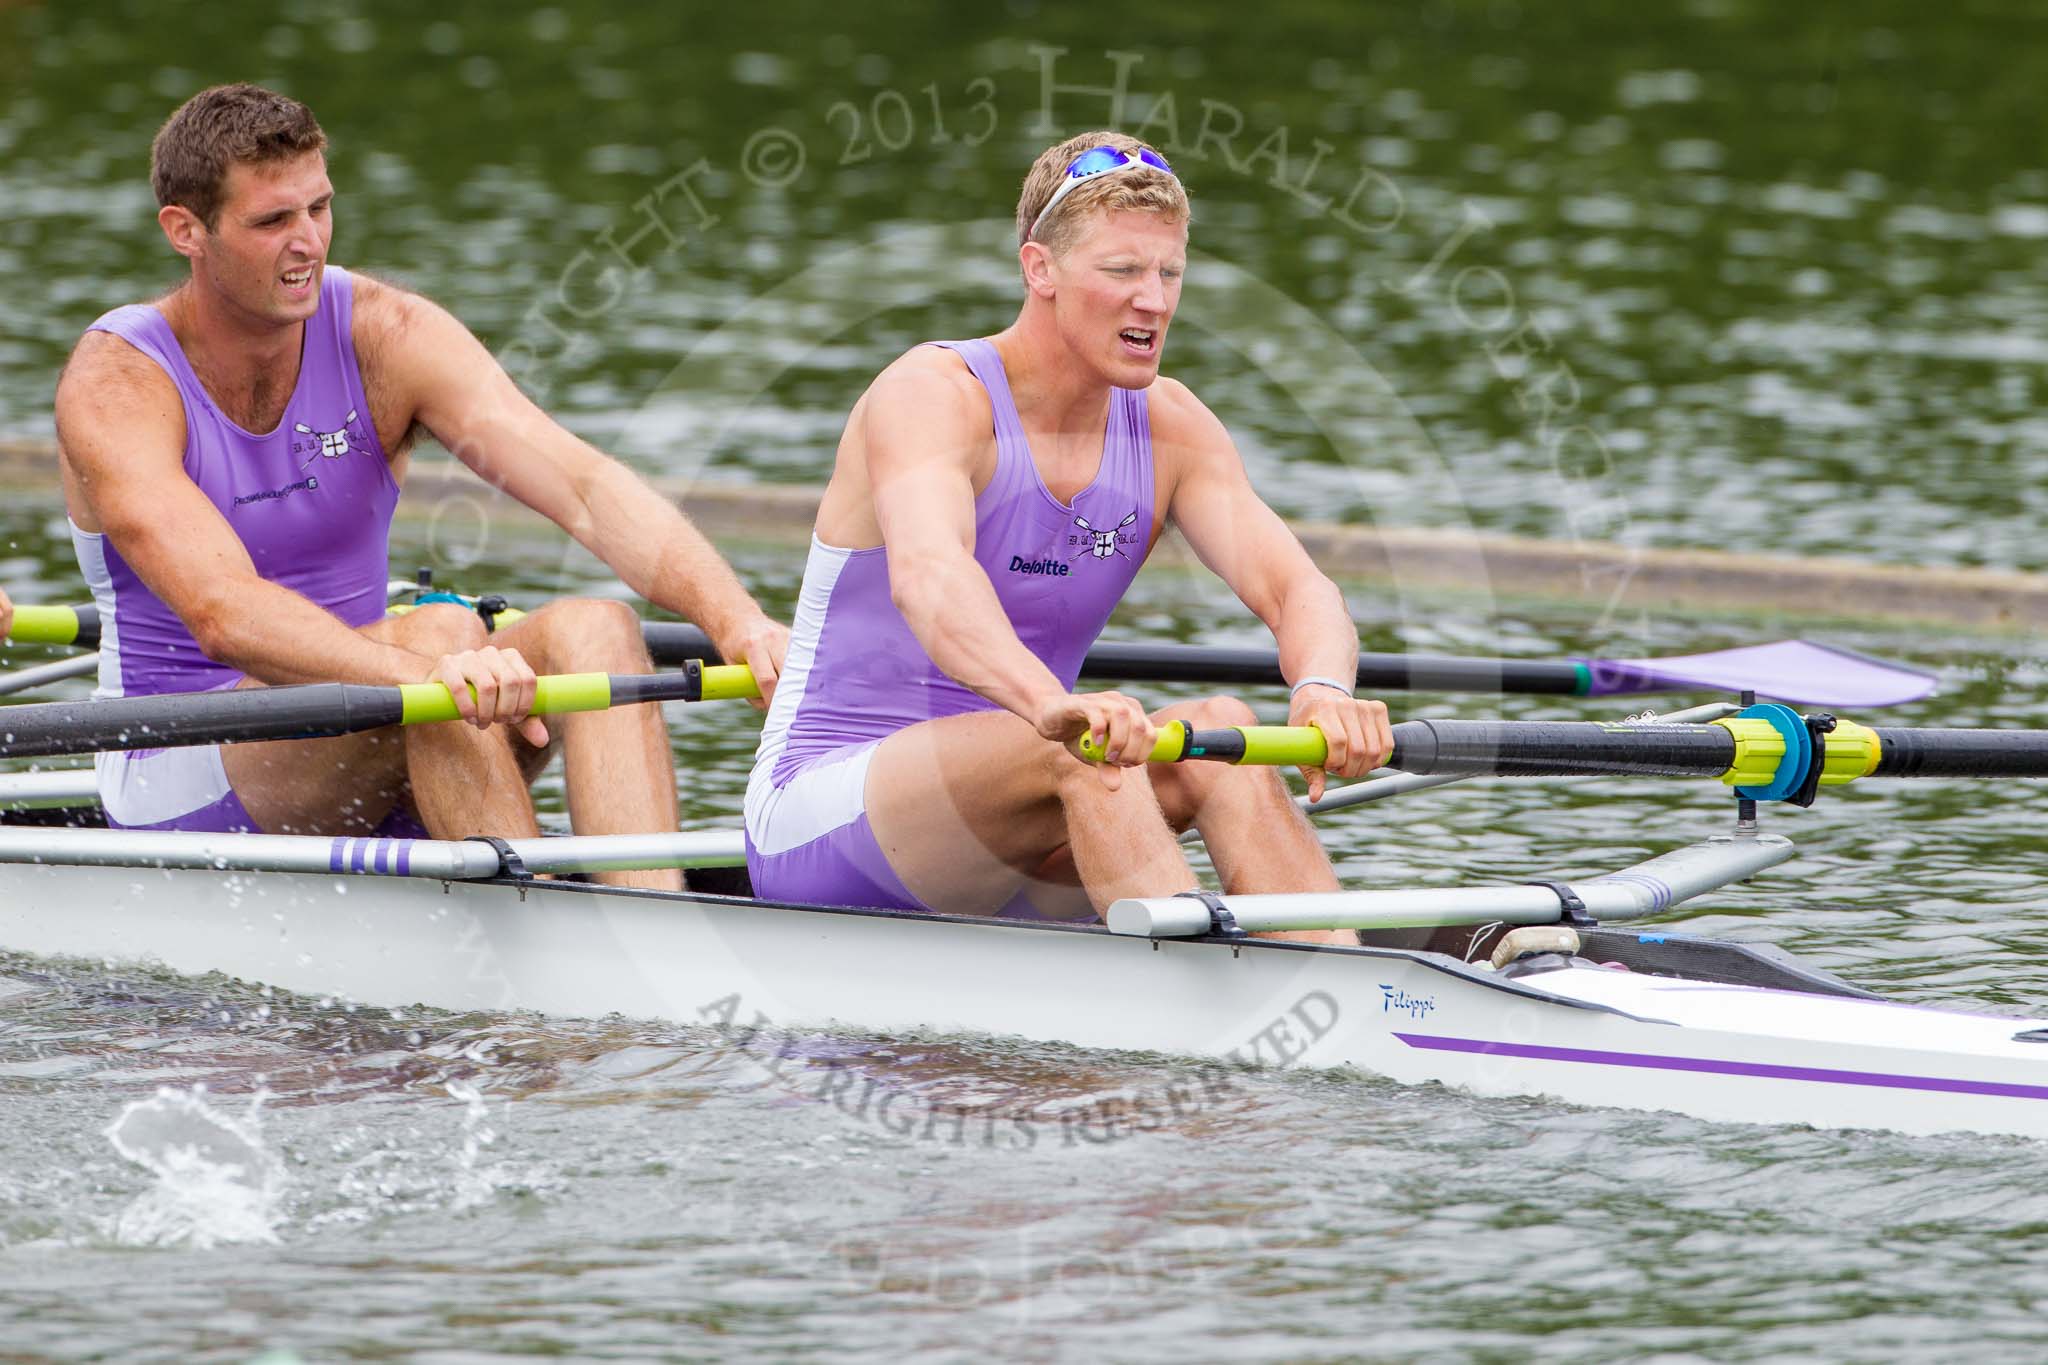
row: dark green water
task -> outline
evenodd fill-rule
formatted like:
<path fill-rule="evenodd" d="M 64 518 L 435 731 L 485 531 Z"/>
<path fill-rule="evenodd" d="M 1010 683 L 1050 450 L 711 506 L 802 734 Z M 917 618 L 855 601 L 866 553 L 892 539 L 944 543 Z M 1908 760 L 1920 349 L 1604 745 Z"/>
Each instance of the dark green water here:
<path fill-rule="evenodd" d="M 2038 570 L 2048 298 L 2048 165 L 2038 133 L 2048 25 L 2027 7 L 1287 3 L 1246 14 L 1221 5 L 412 8 L 394 4 L 0 5 L 0 436 L 46 436 L 56 368 L 93 316 L 175 282 L 144 180 L 149 135 L 179 98 L 216 79 L 264 79 L 312 102 L 334 142 L 339 261 L 424 288 L 466 320 L 572 428 L 656 473 L 815 483 L 865 378 L 915 340 L 994 331 L 1015 308 L 1007 219 L 1024 165 L 1056 133 L 1104 124 L 1125 61 L 1124 126 L 1150 125 L 1196 196 L 1195 263 L 1168 361 L 1228 422 L 1267 496 L 1293 515 Z M 20 1357 L 240 1361 L 277 1346 L 313 1359 L 963 1357 L 1169 1359 L 2033 1359 L 2041 1353 L 2047 1160 L 2029 1144 L 1768 1130 L 1465 1098 L 1346 1076 L 1253 1077 L 1226 1112 L 1096 1148 L 1009 1154 L 916 1141 L 765 1086 L 751 1060 L 694 1031 L 430 1013 L 394 1022 L 250 989 L 6 959 L 0 1001 L 0 1321 Z M 2031 789 L 1950 784 L 1847 792 L 1775 820 L 1802 859 L 1710 907 L 1706 928 L 1764 940 L 1908 998 L 2041 1010 L 2048 994 L 2038 894 L 2044 809 Z M 1713 830 L 1726 818 L 1718 788 L 1469 785 L 1337 820 L 1327 836 L 1347 875 L 1370 883 L 1583 874 Z M 969 1040 L 848 1039 L 834 1046 L 926 1094 L 1084 1105 L 1171 1082 L 1175 1065 Z M 282 1163 L 274 1198 L 247 1210 L 124 1162 L 104 1132 L 129 1102 L 203 1082 L 223 1115 L 268 1089 L 258 1143 Z M 1942 670 L 1945 697 L 1901 712 L 1903 723 L 2040 725 L 2048 688 L 2031 641 L 1865 631 L 1831 638 Z M 1615 639 L 1598 609 L 1431 605 L 1360 591 L 1352 601 L 1373 646 L 1551 655 Z M 393 561 L 522 594 L 608 589 L 596 567 L 545 542 L 461 537 L 406 525 Z M 0 503 L 0 584 L 23 601 L 78 597 L 56 501 L 9 492 Z M 704 714 L 677 731 L 691 822 L 731 823 L 753 744 L 745 717 Z M 1117 622 L 1120 635 L 1247 641 L 1247 621 L 1220 587 L 1149 577 Z M 1651 653 L 1739 643 L 1756 627 L 1648 615 L 1625 633 Z M 787 607 L 799 567 L 790 551 L 747 550 L 740 568 L 764 598 Z M 1398 710 L 1477 713 L 1495 703 L 1427 697 Z M 1511 715 L 1586 715 L 1525 701 Z"/>

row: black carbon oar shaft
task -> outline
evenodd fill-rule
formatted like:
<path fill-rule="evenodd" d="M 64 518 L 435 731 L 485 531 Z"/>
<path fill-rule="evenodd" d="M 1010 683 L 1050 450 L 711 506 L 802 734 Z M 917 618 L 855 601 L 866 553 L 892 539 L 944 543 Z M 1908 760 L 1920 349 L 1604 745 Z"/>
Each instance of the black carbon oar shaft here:
<path fill-rule="evenodd" d="M 1402 722 L 1394 726 L 1395 752 L 1388 766 L 1415 773 L 1467 773 L 1512 776 L 1576 775 L 1721 776 L 1736 760 L 1736 737 L 1721 724 L 1683 725 L 1427 720 Z M 1872 727 L 1879 743 L 1879 759 L 1869 777 L 2029 778 L 2048 777 L 2048 730 Z"/>
<path fill-rule="evenodd" d="M 1576 696 L 1584 690 L 1585 668 L 1567 661 L 1469 658 L 1446 656 L 1366 653 L 1359 656 L 1357 685 L 1361 689 L 1503 692 Z M 1087 652 L 1081 672 L 1090 678 L 1247 685 L 1285 685 L 1275 649 L 1269 648 L 1217 648 L 1189 645 L 1099 641 Z M 703 630 L 685 623 L 646 622 L 642 630 L 655 665 L 672 667 L 690 658 L 717 662 L 718 653 Z"/>
<path fill-rule="evenodd" d="M 1387 766 L 1418 774 L 1493 774 L 1509 776 L 1589 775 L 1720 776 L 1734 763 L 1737 742 L 1729 731 L 1717 725 L 1608 725 L 1586 722 L 1521 722 L 1417 719 L 1392 726 L 1395 748 Z"/>
<path fill-rule="evenodd" d="M 258 694 L 248 690 L 48 703 L 0 708 L 0 757 L 49 756 L 188 744 L 330 737 L 399 723 L 403 701 L 397 688 L 327 683 L 261 690 L 261 704 L 252 704 Z M 187 737 L 204 732 L 203 742 Z"/>
<path fill-rule="evenodd" d="M 1363 653 L 1358 656 L 1357 685 L 1362 691 L 1403 690 L 1575 695 L 1581 691 L 1585 671 L 1573 662 L 1471 658 L 1447 656 Z M 1086 655 L 1081 672 L 1091 677 L 1137 679 L 1150 681 L 1285 686 L 1275 650 L 1099 641 Z"/>
<path fill-rule="evenodd" d="M 2048 732 L 2037 730 L 1953 729 L 1874 727 L 1880 743 L 1880 756 L 1871 776 L 1984 778 L 1991 777 L 2048 777 Z"/>

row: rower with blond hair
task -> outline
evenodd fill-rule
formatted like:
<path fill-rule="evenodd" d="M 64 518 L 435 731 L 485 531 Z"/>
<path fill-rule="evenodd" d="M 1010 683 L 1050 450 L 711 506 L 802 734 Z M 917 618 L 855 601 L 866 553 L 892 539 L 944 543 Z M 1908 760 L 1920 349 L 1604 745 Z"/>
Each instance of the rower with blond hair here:
<path fill-rule="evenodd" d="M 1392 747 L 1385 705 L 1352 696 L 1359 640 L 1341 594 L 1253 489 L 1225 427 L 1184 385 L 1158 373 L 1186 267 L 1190 206 L 1184 186 L 1159 152 L 1126 135 L 1092 131 L 1046 149 L 1025 178 L 1016 217 L 1024 302 L 1013 324 L 991 337 L 919 345 L 885 368 L 852 409 L 818 515 L 782 683 L 768 718 L 745 802 L 749 863 L 757 892 L 770 898 L 967 912 L 1085 915 L 1120 897 L 1175 893 L 1198 885 L 1176 834 L 1198 827 L 1229 892 L 1336 889 L 1331 864 L 1276 771 L 1208 765 L 1144 768 L 1160 724 L 1230 725 L 1253 720 L 1244 702 L 1222 697 L 1151 710 L 1121 691 L 1075 691 L 1080 662 L 1168 523 L 1272 631 L 1292 690 L 1289 723 L 1319 726 L 1328 740 L 1327 772 L 1351 777 L 1373 769 Z M 1071 750 L 1090 733 L 1106 747 L 1109 763 L 1091 766 Z"/>

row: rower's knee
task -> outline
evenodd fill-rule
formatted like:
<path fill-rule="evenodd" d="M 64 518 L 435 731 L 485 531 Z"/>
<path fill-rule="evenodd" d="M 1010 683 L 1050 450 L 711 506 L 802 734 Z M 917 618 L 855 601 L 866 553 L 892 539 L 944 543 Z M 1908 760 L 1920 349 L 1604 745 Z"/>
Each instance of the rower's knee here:
<path fill-rule="evenodd" d="M 1161 808 L 1172 826 L 1183 830 L 1202 821 L 1211 808 L 1210 803 L 1222 791 L 1236 794 L 1232 805 L 1241 808 L 1243 799 L 1255 800 L 1262 808 L 1289 799 L 1281 769 L 1262 765 L 1236 766 L 1225 764 L 1192 762 L 1169 765 L 1160 770 L 1154 785 Z M 1181 720 L 1197 730 L 1261 724 L 1260 719 L 1244 701 L 1230 696 L 1215 696 L 1168 707 L 1159 715 L 1161 720 Z"/>
<path fill-rule="evenodd" d="M 1192 727 L 1198 729 L 1257 725 L 1261 723 L 1259 718 L 1248 704 L 1235 696 L 1217 695 L 1170 707 L 1161 714 L 1184 721 Z"/>
<path fill-rule="evenodd" d="M 482 647 L 489 641 L 489 633 L 481 617 L 468 607 L 446 602 L 423 605 L 395 619 L 395 632 L 398 643 L 417 653 L 436 658 Z"/>
<path fill-rule="evenodd" d="M 645 672 L 651 667 L 639 618 L 629 605 L 617 600 L 576 598 L 554 602 L 523 619 L 519 625 L 537 647 L 533 651 L 552 672 Z"/>
<path fill-rule="evenodd" d="M 1114 790 L 1105 783 L 1101 765 L 1076 757 L 1063 745 L 1048 743 L 1045 747 L 1046 778 L 1051 791 L 1072 816 L 1120 800 L 1152 801 L 1149 791 L 1149 773 L 1144 765 L 1120 769 L 1121 779 Z"/>
<path fill-rule="evenodd" d="M 605 662 L 607 671 L 617 671 L 616 664 L 637 659 L 644 667 L 647 657 L 640 619 L 627 603 L 604 599 L 571 599 L 558 604 L 561 608 L 559 629 L 568 647 L 578 655 Z M 596 664 L 584 664 L 583 668 L 594 668 Z"/>
<path fill-rule="evenodd" d="M 1197 730 L 1256 725 L 1261 721 L 1246 703 L 1233 696 L 1219 695 L 1173 705 L 1163 710 L 1154 718 L 1162 722 L 1179 721 Z M 1172 766 L 1168 771 L 1169 779 L 1163 785 L 1170 787 L 1184 787 L 1205 792 L 1227 776 L 1257 771 L 1210 763 L 1191 763 Z"/>

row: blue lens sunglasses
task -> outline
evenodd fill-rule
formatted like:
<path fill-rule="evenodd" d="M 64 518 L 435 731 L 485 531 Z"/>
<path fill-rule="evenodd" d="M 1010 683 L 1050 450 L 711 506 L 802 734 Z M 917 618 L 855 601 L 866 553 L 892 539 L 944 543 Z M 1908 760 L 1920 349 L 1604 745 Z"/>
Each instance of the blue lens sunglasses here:
<path fill-rule="evenodd" d="M 1171 176 L 1176 175 L 1165 159 L 1146 147 L 1131 154 L 1110 145 L 1102 145 L 1081 154 L 1068 167 L 1062 182 L 1033 221 L 1025 240 L 1035 240 L 1039 228 L 1057 205 L 1075 188 L 1091 178 L 1140 166 L 1149 167 Z"/>

